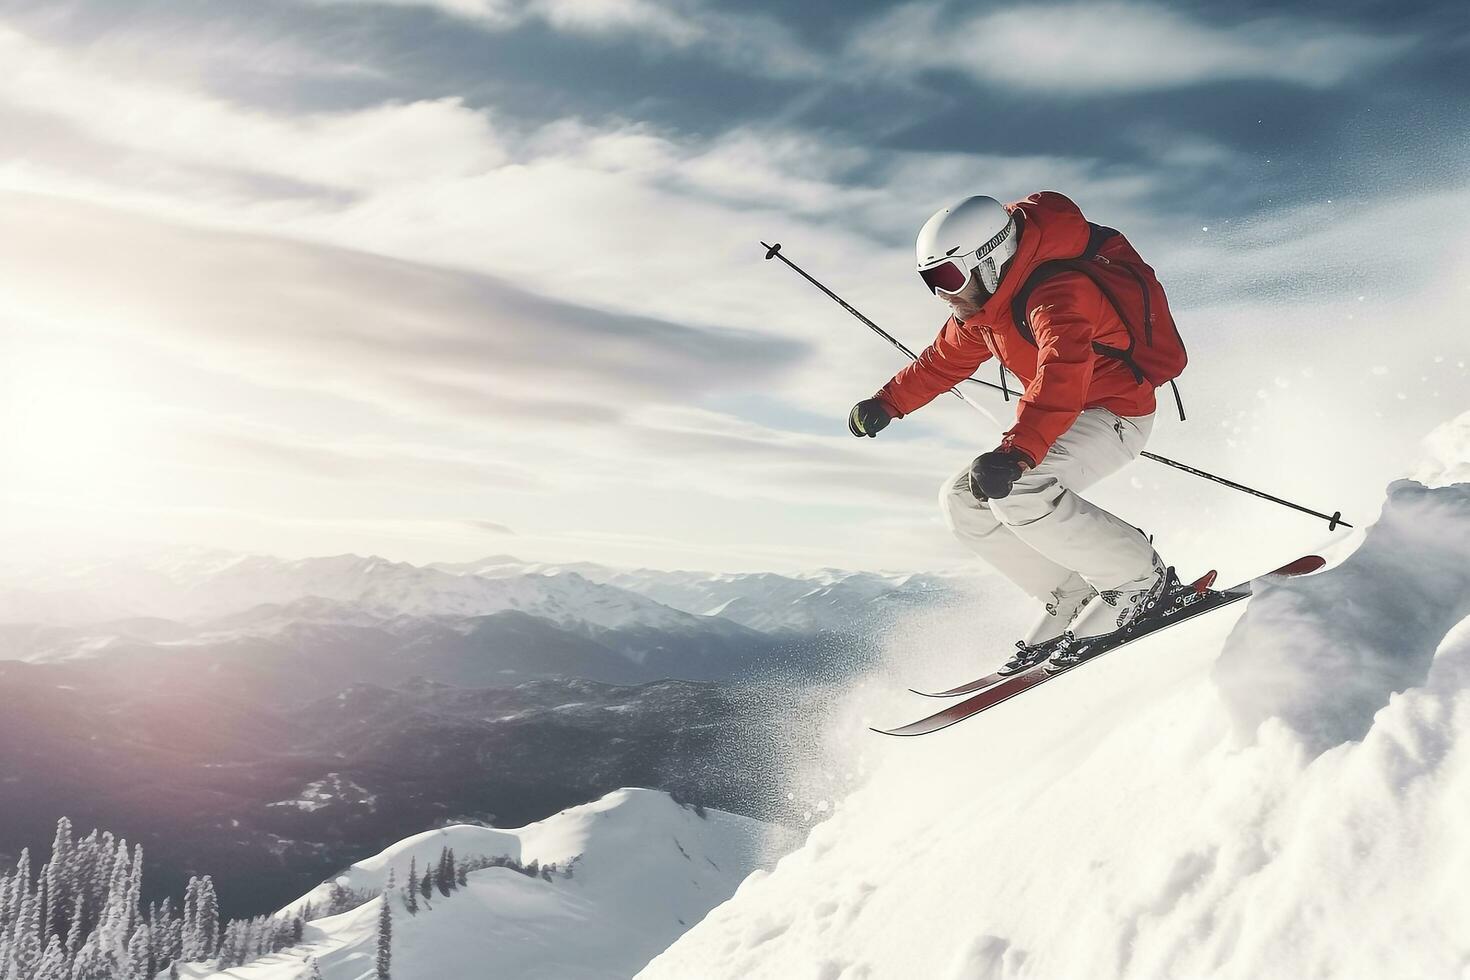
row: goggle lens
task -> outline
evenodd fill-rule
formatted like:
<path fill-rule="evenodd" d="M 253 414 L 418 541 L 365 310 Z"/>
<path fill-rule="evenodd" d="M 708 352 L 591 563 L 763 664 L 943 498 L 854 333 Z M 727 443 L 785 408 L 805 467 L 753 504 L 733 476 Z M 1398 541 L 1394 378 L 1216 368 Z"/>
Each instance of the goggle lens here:
<path fill-rule="evenodd" d="M 931 291 L 942 290 L 949 293 L 957 292 L 965 285 L 969 278 L 968 274 L 957 262 L 947 261 L 936 266 L 924 270 L 920 270 L 919 274 Z"/>

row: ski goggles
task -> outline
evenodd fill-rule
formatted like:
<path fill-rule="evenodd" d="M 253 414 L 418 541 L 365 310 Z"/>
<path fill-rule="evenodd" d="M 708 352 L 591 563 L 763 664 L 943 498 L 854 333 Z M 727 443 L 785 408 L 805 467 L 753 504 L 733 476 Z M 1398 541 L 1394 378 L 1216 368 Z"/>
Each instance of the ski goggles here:
<path fill-rule="evenodd" d="M 1007 239 L 1014 229 L 1014 221 L 1010 221 L 1001 231 L 975 250 L 956 256 L 947 256 L 933 264 L 918 269 L 920 277 L 933 293 L 941 292 L 952 294 L 961 291 L 968 283 L 981 263 Z"/>

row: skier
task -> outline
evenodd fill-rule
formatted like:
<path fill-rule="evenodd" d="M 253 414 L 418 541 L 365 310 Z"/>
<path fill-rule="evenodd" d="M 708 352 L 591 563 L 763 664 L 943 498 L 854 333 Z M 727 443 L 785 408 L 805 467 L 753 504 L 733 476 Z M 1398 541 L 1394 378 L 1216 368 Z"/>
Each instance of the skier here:
<path fill-rule="evenodd" d="M 939 502 L 947 524 L 958 538 L 1045 607 L 1000 673 L 1016 673 L 1048 659 L 1062 665 L 1086 646 L 1085 641 L 1126 627 L 1169 588 L 1167 569 L 1143 531 L 1078 495 L 1082 490 L 1136 458 L 1148 442 L 1156 405 L 1154 386 L 1177 375 L 1186 360 L 1157 279 L 1117 231 L 1089 223 L 1076 205 L 1062 194 L 1046 191 L 1007 206 L 985 195 L 969 197 L 936 212 L 921 228 L 916 245 L 918 273 L 934 295 L 947 305 L 951 314 L 933 343 L 873 396 L 854 405 L 848 420 L 852 435 L 870 437 L 972 375 L 981 362 L 997 357 L 1003 386 L 1007 369 L 1024 385 L 1015 420 L 996 448 L 979 456 L 942 484 Z M 1127 273 L 1126 286 L 1109 287 L 1107 276 Z M 1147 324 L 1148 347 L 1136 335 L 1139 323 Z"/>

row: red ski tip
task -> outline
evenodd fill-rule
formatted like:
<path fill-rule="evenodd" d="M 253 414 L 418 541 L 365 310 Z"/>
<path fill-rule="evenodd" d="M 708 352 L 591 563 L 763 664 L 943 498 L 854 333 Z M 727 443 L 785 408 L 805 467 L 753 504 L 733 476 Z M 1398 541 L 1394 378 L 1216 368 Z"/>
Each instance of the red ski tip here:
<path fill-rule="evenodd" d="M 1326 565 L 1326 560 L 1320 556 L 1311 555 L 1300 558 L 1267 574 L 1269 575 L 1290 576 L 1296 576 L 1309 574 L 1318 570 Z"/>

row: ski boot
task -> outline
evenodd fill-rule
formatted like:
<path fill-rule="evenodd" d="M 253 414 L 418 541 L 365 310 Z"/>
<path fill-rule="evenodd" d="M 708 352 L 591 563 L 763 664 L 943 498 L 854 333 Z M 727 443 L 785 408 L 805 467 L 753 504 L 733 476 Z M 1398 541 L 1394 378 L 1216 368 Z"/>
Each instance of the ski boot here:
<path fill-rule="evenodd" d="M 1045 661 L 1055 653 L 1066 636 L 1069 627 L 1097 593 L 1079 576 L 1074 574 L 1068 581 L 1051 593 L 1053 601 L 1046 603 L 1045 610 L 1023 638 L 1016 642 L 1017 649 L 1010 659 L 995 672 L 1002 676 L 1009 676 L 1029 669 Z"/>
<path fill-rule="evenodd" d="M 1173 567 L 1166 567 L 1154 556 L 1154 573 L 1149 579 L 1135 586 L 1099 592 L 1097 600 L 1078 616 L 1059 645 L 1048 658 L 1047 673 L 1053 673 L 1067 669 L 1089 658 L 1093 651 L 1110 648 L 1106 641 L 1123 638 L 1133 631 L 1136 625 L 1167 606 L 1181 586 Z"/>

